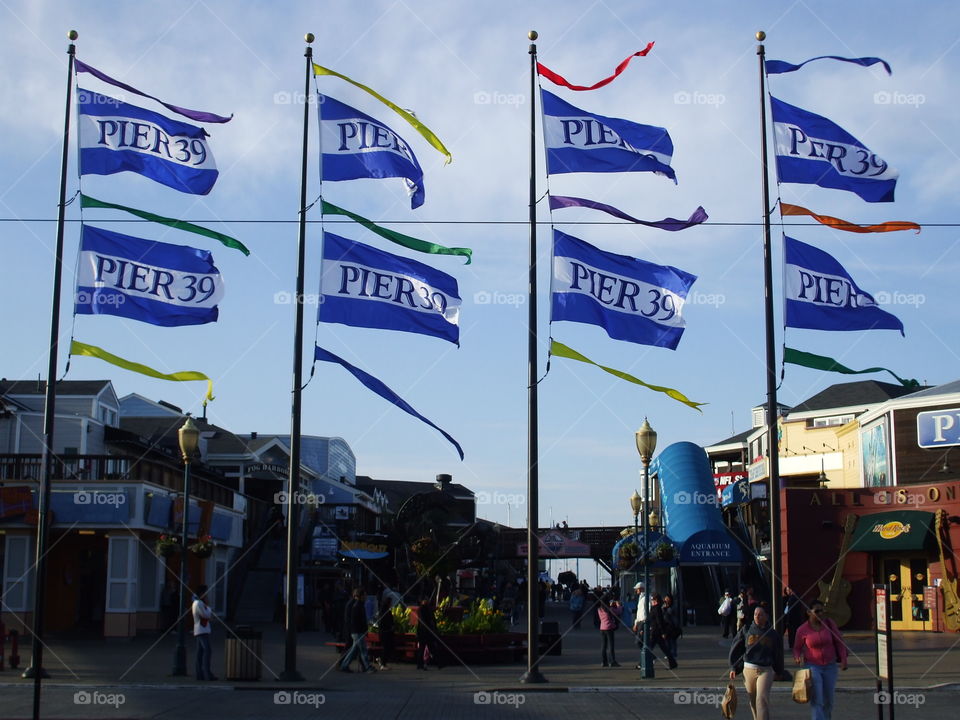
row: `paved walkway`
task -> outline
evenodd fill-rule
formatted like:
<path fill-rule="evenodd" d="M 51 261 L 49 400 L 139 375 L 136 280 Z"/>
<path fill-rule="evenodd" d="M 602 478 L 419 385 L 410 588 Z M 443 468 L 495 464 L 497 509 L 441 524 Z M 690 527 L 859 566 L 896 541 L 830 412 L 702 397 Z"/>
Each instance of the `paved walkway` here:
<path fill-rule="evenodd" d="M 511 717 L 543 717 L 574 712 L 610 712 L 638 718 L 703 718 L 703 712 L 719 716 L 715 704 L 726 685 L 728 640 L 720 639 L 717 627 L 689 627 L 680 641 L 679 667 L 671 672 L 660 659 L 654 680 L 642 680 L 635 666 L 640 654 L 626 628 L 617 633 L 618 668 L 600 668 L 598 632 L 588 619 L 579 630 L 568 631 L 568 613 L 560 605 L 549 605 L 547 618 L 558 621 L 564 633 L 562 656 L 545 656 L 541 666 L 547 685 L 520 685 L 525 663 L 492 666 L 461 664 L 422 673 L 407 663 L 377 674 L 342 674 L 334 668 L 339 655 L 323 643 L 330 639 L 323 633 L 299 634 L 298 669 L 306 678 L 302 684 L 280 683 L 273 678 L 283 670 L 284 634 L 279 626 L 264 627 L 263 681 L 247 683 L 207 682 L 170 676 L 176 642 L 174 637 L 121 640 L 51 638 L 44 662 L 52 677 L 44 683 L 43 718 L 171 718 L 188 716 L 193 720 L 209 717 L 344 717 L 362 707 L 362 718 L 497 717 L 508 709 Z M 960 670 L 960 634 L 901 633 L 895 637 L 895 676 L 900 694 L 897 718 L 955 716 L 960 693 Z M 841 675 L 837 699 L 837 718 L 876 718 L 873 643 L 869 634 L 849 634 L 850 669 Z M 9 669 L 0 672 L 0 719 L 30 717 L 32 682 Z M 790 683 L 777 683 L 775 688 L 776 718 L 808 718 L 809 710 L 790 701 Z M 214 673 L 224 678 L 223 638 L 227 630 L 217 625 L 214 637 Z M 740 717 L 750 717 L 742 691 Z M 188 668 L 193 659 L 193 640 L 188 638 Z M 24 648 L 24 665 L 30 653 Z"/>

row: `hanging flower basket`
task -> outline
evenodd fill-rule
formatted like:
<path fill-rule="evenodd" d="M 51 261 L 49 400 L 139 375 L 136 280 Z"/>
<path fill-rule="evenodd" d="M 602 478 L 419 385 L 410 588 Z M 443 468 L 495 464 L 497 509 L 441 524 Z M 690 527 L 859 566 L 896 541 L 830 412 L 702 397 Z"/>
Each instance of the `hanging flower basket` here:
<path fill-rule="evenodd" d="M 663 541 L 661 541 L 654 549 L 657 561 L 670 561 L 674 559 L 675 551 L 674 546 L 670 543 Z"/>
<path fill-rule="evenodd" d="M 629 568 L 635 565 L 638 559 L 638 548 L 637 544 L 633 542 L 625 543 L 620 547 L 618 557 L 618 566 L 623 569 Z"/>
<path fill-rule="evenodd" d="M 212 555 L 216 545 L 210 535 L 205 535 L 189 546 L 188 548 L 192 554 L 201 559 L 210 557 Z"/>
<path fill-rule="evenodd" d="M 155 551 L 157 555 L 166 558 L 180 553 L 181 547 L 179 539 L 173 536 L 162 534 L 156 542 L 155 547 Z"/>

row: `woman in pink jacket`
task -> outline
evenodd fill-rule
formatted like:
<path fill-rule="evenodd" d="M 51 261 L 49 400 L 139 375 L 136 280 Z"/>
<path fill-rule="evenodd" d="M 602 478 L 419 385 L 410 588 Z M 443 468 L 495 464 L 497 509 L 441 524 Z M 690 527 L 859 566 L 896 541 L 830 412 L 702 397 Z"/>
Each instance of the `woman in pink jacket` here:
<path fill-rule="evenodd" d="M 597 610 L 600 623 L 602 667 L 620 667 L 615 656 L 615 633 L 619 625 L 619 619 L 622 614 L 622 607 L 619 601 L 612 599 L 612 595 L 604 594 L 601 598 Z M 608 663 L 608 646 L 610 655 L 610 663 Z"/>
<path fill-rule="evenodd" d="M 824 604 L 818 600 L 813 602 L 808 609 L 808 620 L 798 628 L 793 649 L 795 661 L 799 664 L 803 664 L 811 671 L 812 695 L 810 704 L 812 720 L 831 720 L 833 699 L 839 669 L 845 671 L 847 667 L 847 649 L 839 629 L 833 621 L 824 615 Z"/>

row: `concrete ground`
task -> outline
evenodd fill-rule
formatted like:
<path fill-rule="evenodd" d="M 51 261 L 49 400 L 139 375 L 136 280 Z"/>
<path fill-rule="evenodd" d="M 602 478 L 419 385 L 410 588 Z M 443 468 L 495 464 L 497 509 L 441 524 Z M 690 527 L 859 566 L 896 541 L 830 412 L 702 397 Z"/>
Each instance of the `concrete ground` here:
<path fill-rule="evenodd" d="M 598 632 L 588 620 L 581 629 L 568 631 L 568 613 L 560 605 L 548 605 L 547 619 L 559 621 L 563 635 L 562 656 L 544 656 L 541 669 L 548 682 L 534 686 L 519 683 L 526 663 L 491 666 L 462 663 L 422 673 L 409 664 L 395 664 L 389 671 L 367 674 L 336 672 L 337 653 L 322 643 L 331 639 L 323 633 L 301 633 L 298 637 L 298 670 L 306 677 L 303 683 L 282 683 L 273 678 L 283 670 L 284 630 L 276 626 L 264 627 L 261 682 L 204 682 L 170 676 L 176 641 L 174 637 L 107 640 L 100 638 L 50 638 L 44 664 L 52 677 L 43 683 L 41 718 L 191 718 L 346 717 L 359 714 L 357 720 L 384 718 L 470 718 L 501 717 L 533 718 L 605 713 L 634 718 L 699 718 L 720 715 L 716 705 L 726 686 L 728 640 L 721 639 L 717 626 L 688 627 L 679 645 L 679 667 L 671 672 L 660 658 L 654 679 L 643 680 L 635 667 L 640 655 L 628 630 L 620 629 L 617 639 L 619 668 L 600 667 Z M 960 703 L 960 634 L 900 633 L 894 639 L 896 718 L 955 717 Z M 836 718 L 876 718 L 873 640 L 869 634 L 849 634 L 850 670 L 841 674 L 836 697 Z M 0 671 L 0 720 L 31 717 L 33 684 L 11 669 Z M 809 718 L 809 707 L 792 703 L 789 682 L 774 685 L 774 718 Z M 228 630 L 217 625 L 214 636 L 214 673 L 224 678 L 223 639 Z M 740 706 L 737 717 L 751 717 L 739 678 Z M 193 641 L 188 638 L 188 668 L 193 659 Z M 25 647 L 23 665 L 30 654 Z"/>

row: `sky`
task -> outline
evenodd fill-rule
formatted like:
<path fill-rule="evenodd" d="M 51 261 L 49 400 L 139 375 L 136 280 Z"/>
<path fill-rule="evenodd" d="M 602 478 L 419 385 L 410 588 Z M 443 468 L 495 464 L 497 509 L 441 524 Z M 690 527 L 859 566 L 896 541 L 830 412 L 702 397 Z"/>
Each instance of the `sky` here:
<path fill-rule="evenodd" d="M 70 316 L 81 214 L 77 202 L 67 208 L 61 336 L 65 348 L 71 336 L 162 371 L 199 370 L 214 378 L 216 399 L 207 409 L 209 420 L 238 433 L 289 433 L 297 232 L 302 134 L 303 34 L 313 32 L 315 61 L 371 86 L 429 125 L 453 153 L 451 165 L 387 107 L 335 77 L 318 78 L 320 90 L 379 119 L 408 140 L 424 170 L 426 204 L 413 211 L 400 179 L 324 183 L 323 198 L 411 236 L 475 251 L 471 266 L 456 257 L 422 255 L 398 248 L 353 225 L 324 220 L 328 230 L 429 264 L 457 277 L 462 299 L 459 348 L 435 337 L 326 324 L 314 327 L 314 304 L 307 307 L 303 353 L 309 370 L 313 340 L 381 379 L 464 446 L 464 462 L 437 432 L 384 402 L 333 365 L 320 365 L 303 394 L 303 433 L 344 437 L 356 454 L 358 475 L 424 482 L 443 472 L 484 496 L 480 516 L 520 526 L 524 517 L 527 467 L 527 312 L 530 77 L 527 31 L 536 29 L 539 61 L 577 84 L 591 85 L 652 40 L 656 47 L 605 88 L 577 94 L 544 81 L 544 88 L 587 111 L 669 129 L 678 184 L 649 173 L 553 175 L 549 191 L 602 201 L 642 219 L 685 218 L 700 204 L 710 215 L 709 224 L 675 233 L 608 221 L 608 216 L 576 208 L 554 213 L 556 227 L 607 250 L 675 266 L 698 276 L 685 310 L 686 330 L 676 351 L 611 340 L 600 327 L 548 320 L 550 212 L 539 203 L 539 375 L 544 375 L 550 335 L 594 360 L 707 403 L 700 412 L 586 365 L 556 358 L 539 386 L 540 524 L 627 525 L 641 466 L 633 435 L 646 416 L 659 434 L 659 450 L 681 440 L 708 445 L 750 427 L 750 408 L 765 401 L 759 98 L 755 30 L 766 30 L 767 58 L 798 62 L 817 55 L 882 56 L 894 72 L 823 61 L 769 80 L 774 96 L 832 119 L 900 171 L 895 203 L 866 203 L 850 193 L 798 185 L 771 186 L 772 196 L 857 223 L 910 220 L 925 224 L 922 234 L 854 235 L 795 219 L 789 234 L 832 253 L 860 285 L 903 321 L 906 331 L 832 332 L 789 329 L 787 346 L 833 357 L 852 368 L 887 366 L 901 376 L 936 385 L 959 377 L 956 284 L 960 264 L 955 90 L 960 61 L 954 3 L 796 2 L 362 2 L 168 2 L 151 6 L 119 2 L 0 2 L 2 89 L 0 164 L 0 377 L 28 380 L 46 374 L 66 68 L 67 30 L 78 30 L 77 58 L 174 105 L 234 116 L 228 124 L 206 126 L 221 175 L 209 196 L 184 195 L 133 173 L 77 177 L 75 137 L 71 137 L 68 197 L 80 189 L 97 198 L 194 221 L 237 237 L 252 250 L 250 258 L 206 239 L 151 225 L 109 223 L 119 214 L 87 209 L 83 220 L 117 231 L 211 250 L 227 285 L 218 323 L 169 329 L 116 317 Z M 134 392 L 199 414 L 203 383 L 170 383 L 129 373 L 91 358 L 74 358 L 67 379 L 112 379 L 119 396 Z M 848 377 L 788 365 L 778 399 L 791 406 L 835 383 L 886 375 Z M 309 211 L 306 292 L 316 294 L 320 267 L 320 205 Z M 782 344 L 780 216 L 773 215 L 778 346 Z M 315 118 L 310 129 L 309 199 L 320 197 Z M 548 189 L 538 126 L 537 193 Z M 83 87 L 116 96 L 123 92 L 84 76 Z M 170 115 L 148 99 L 125 97 L 135 104 Z"/>

